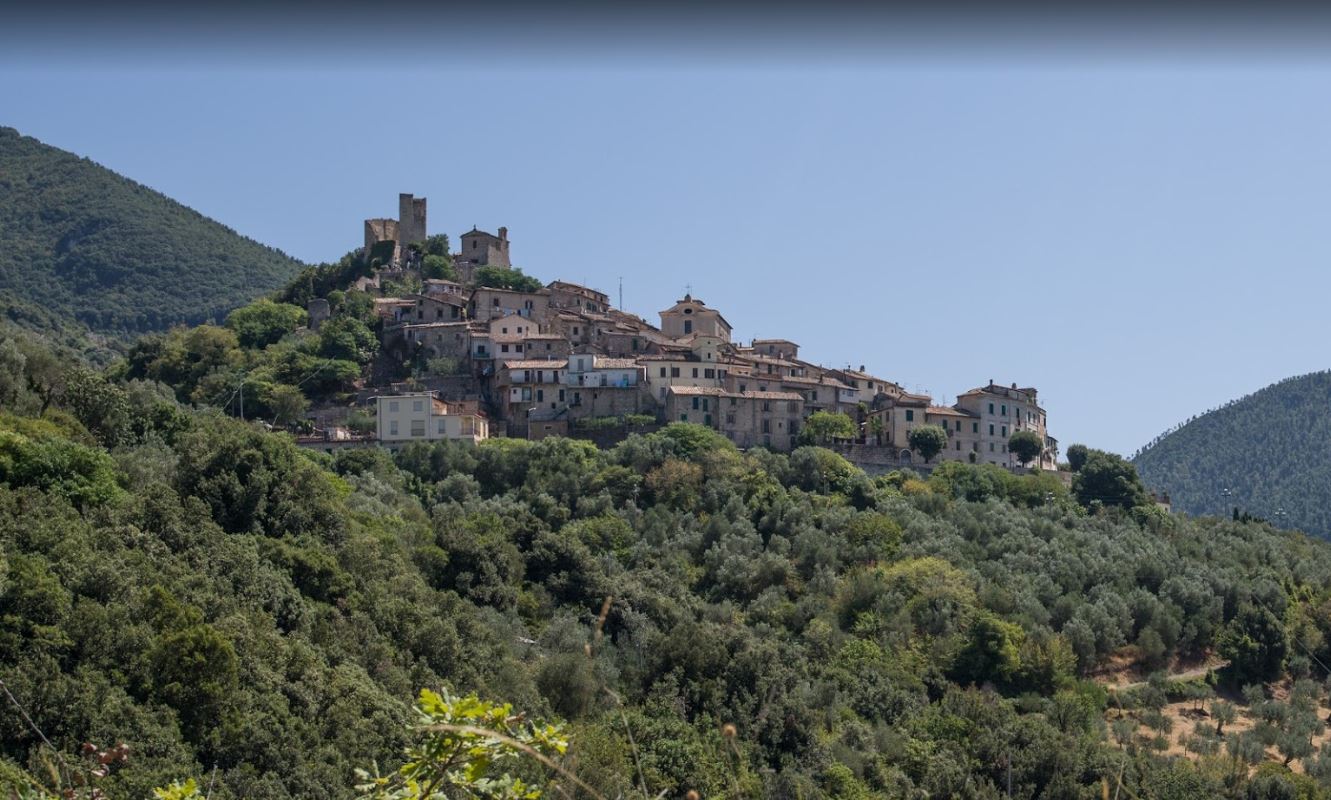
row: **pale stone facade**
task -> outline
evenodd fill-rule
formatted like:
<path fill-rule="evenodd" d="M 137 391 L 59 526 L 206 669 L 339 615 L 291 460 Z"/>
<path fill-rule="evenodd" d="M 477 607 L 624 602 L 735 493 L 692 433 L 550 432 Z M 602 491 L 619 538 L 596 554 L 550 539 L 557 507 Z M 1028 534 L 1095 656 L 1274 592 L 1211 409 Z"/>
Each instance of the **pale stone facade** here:
<path fill-rule="evenodd" d="M 661 322 L 660 329 L 667 337 L 678 339 L 693 333 L 697 333 L 720 338 L 730 343 L 732 327 L 718 311 L 706 307 L 704 303 L 686 294 L 684 298 L 668 309 L 659 312 Z"/>
<path fill-rule="evenodd" d="M 489 437 L 488 419 L 478 411 L 461 404 L 448 404 L 428 392 L 376 397 L 377 437 L 381 442 L 398 444 L 414 441 L 430 441 L 446 439 L 467 440 L 477 443 Z"/>

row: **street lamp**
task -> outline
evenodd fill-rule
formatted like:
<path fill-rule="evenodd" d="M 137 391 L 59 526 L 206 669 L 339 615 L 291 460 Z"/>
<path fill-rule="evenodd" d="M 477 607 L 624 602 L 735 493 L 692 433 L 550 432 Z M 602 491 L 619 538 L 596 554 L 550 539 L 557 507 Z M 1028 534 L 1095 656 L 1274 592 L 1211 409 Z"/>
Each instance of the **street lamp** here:
<path fill-rule="evenodd" d="M 1288 516 L 1288 513 L 1281 507 L 1279 507 L 1274 514 L 1278 526 L 1282 525 Z"/>
<path fill-rule="evenodd" d="M 1224 503 L 1224 508 L 1222 511 L 1222 517 L 1231 508 L 1230 503 L 1234 495 L 1234 491 L 1230 488 L 1227 487 L 1222 489 L 1221 493 L 1220 493 Z"/>

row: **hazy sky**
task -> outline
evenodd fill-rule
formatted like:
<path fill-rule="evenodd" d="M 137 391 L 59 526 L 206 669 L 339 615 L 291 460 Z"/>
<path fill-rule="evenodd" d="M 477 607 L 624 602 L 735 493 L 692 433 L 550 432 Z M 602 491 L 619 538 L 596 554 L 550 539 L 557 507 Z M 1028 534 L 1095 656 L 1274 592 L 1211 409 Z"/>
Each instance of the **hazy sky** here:
<path fill-rule="evenodd" d="M 723 311 L 740 339 L 783 336 L 801 343 L 803 358 L 835 367 L 851 364 L 946 400 L 989 379 L 1037 386 L 1055 437 L 1127 453 L 1177 421 L 1289 375 L 1328 368 L 1327 306 L 1331 298 L 1331 59 L 1220 47 L 1203 52 L 992 49 L 862 46 L 840 59 L 828 35 L 809 41 L 824 57 L 810 57 L 795 30 L 753 58 L 705 41 L 695 52 L 641 39 L 641 47 L 549 51 L 494 33 L 481 46 L 452 48 L 445 32 L 429 47 L 417 39 L 335 37 L 300 53 L 219 40 L 195 51 L 177 38 L 130 48 L 42 53 L 40 38 L 0 58 L 0 123 L 104 164 L 257 239 L 307 261 L 332 260 L 361 243 L 363 218 L 394 215 L 400 190 L 428 197 L 431 233 L 509 227 L 515 263 L 540 278 L 582 281 L 616 296 L 622 276 L 624 307 L 651 320 L 687 290 Z"/>

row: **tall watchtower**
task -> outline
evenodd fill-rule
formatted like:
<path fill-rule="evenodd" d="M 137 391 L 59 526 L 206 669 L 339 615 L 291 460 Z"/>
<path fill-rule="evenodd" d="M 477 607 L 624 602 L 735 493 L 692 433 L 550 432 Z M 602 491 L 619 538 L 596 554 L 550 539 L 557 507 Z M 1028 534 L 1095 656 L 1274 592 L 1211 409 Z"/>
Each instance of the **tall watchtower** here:
<path fill-rule="evenodd" d="M 412 194 L 402 192 L 399 196 L 399 221 L 398 225 L 399 245 L 404 248 L 408 245 L 419 242 L 423 242 L 427 237 L 427 198 L 414 198 Z"/>

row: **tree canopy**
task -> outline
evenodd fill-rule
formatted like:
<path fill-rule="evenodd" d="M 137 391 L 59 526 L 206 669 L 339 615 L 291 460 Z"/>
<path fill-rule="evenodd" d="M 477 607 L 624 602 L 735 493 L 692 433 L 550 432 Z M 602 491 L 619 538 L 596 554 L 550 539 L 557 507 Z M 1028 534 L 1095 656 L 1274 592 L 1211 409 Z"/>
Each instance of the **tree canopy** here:
<path fill-rule="evenodd" d="M 194 375 L 196 360 L 227 365 L 237 335 L 216 326 L 193 341 L 182 330 L 143 344 L 127 365 L 104 372 L 51 356 L 30 340 L 0 335 L 0 678 L 15 700 L 0 705 L 0 792 L 44 798 L 70 769 L 97 763 L 96 787 L 107 799 L 174 798 L 414 797 L 437 790 L 479 796 L 652 796 L 861 798 L 977 796 L 1068 797 L 1094 797 L 1123 780 L 1123 796 L 1239 797 L 1294 787 L 1314 799 L 1331 787 L 1331 762 L 1313 747 L 1325 692 L 1308 671 L 1331 658 L 1331 545 L 1252 521 L 1177 518 L 1108 502 L 1092 482 L 1071 494 L 1054 475 L 948 462 L 925 478 L 906 471 L 871 477 L 826 448 L 743 452 L 708 428 L 678 423 L 605 449 L 568 439 L 417 443 L 397 451 L 346 448 L 333 457 L 298 447 L 290 437 L 192 404 L 154 375 Z M 1231 660 L 1219 677 L 1245 724 L 1216 704 L 1215 722 L 1197 725 L 1195 765 L 1147 746 L 1169 722 L 1158 710 L 1185 690 L 1157 681 L 1111 702 L 1093 676 L 1106 665 L 1192 663 L 1214 652 Z M 1091 451 L 1077 480 L 1128 479 L 1115 460 Z M 1291 682 L 1278 698 L 1257 685 L 1241 700 L 1237 688 L 1274 677 Z"/>
<path fill-rule="evenodd" d="M 299 271 L 303 265 L 279 251 L 252 240 L 160 194 L 87 160 L 45 144 L 0 126 L 0 301 L 6 314 L 39 329 L 73 322 L 101 333 L 123 337 L 183 324 L 218 321 L 230 310 L 279 287 Z M 33 315 L 31 307 L 47 309 L 43 315 Z"/>

